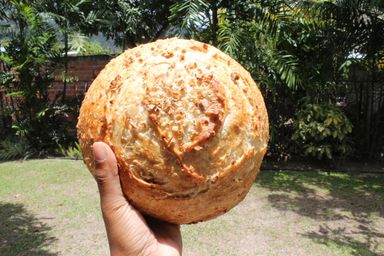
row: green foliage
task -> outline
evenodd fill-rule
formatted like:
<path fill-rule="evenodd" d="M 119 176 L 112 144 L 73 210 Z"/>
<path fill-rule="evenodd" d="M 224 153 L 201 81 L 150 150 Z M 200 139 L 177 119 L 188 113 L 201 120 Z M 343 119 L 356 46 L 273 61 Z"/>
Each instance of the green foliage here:
<path fill-rule="evenodd" d="M 384 155 L 384 78 L 384 72 L 379 63 L 384 60 L 384 6 L 383 1 L 337 1 L 330 6 L 334 11 L 335 23 L 337 27 L 343 28 L 342 36 L 343 34 L 345 41 L 340 43 L 356 54 L 349 59 L 354 62 L 349 67 L 349 77 L 354 80 L 346 89 L 350 97 L 349 101 L 353 103 L 349 112 L 355 125 L 354 132 L 358 157 L 365 159 L 378 159 Z"/>
<path fill-rule="evenodd" d="M 33 155 L 33 151 L 25 140 L 13 138 L 8 137 L 0 142 L 0 161 L 7 161 L 17 159 L 26 159 L 32 156 Z"/>
<path fill-rule="evenodd" d="M 247 0 L 241 1 L 177 0 L 171 6 L 169 19 L 175 31 L 180 37 L 191 38 L 213 44 L 237 60 L 249 71 L 260 86 L 267 101 L 271 118 L 273 152 L 281 156 L 281 151 L 289 151 L 289 142 L 285 142 L 292 134 L 291 127 L 285 124 L 294 117 L 292 110 L 303 104 L 329 104 L 335 106 L 339 99 L 359 95 L 359 91 L 352 91 L 348 82 L 351 67 L 360 60 L 351 59 L 351 52 L 362 54 L 367 71 L 372 73 L 372 83 L 359 90 L 367 90 L 367 93 L 361 94 L 357 101 L 361 101 L 358 109 L 346 113 L 360 113 L 363 108 L 365 113 L 351 119 L 357 123 L 355 127 L 364 126 L 368 132 L 360 132 L 360 134 L 372 134 L 367 143 L 376 144 L 375 148 L 382 148 L 382 143 L 372 143 L 378 136 L 380 141 L 384 141 L 384 136 L 379 134 L 383 129 L 383 96 L 375 97 L 373 95 L 382 95 L 382 88 L 373 92 L 374 83 L 381 83 L 378 78 L 382 76 L 371 67 L 383 58 L 383 27 L 383 5 L 376 1 L 303 1 L 289 0 L 263 1 Z M 325 157 L 333 147 L 329 149 L 319 149 Z M 342 149 L 336 154 L 342 154 Z M 284 158 L 289 154 L 283 153 Z M 365 122 L 356 121 L 366 119 Z M 288 105 L 291 109 L 286 111 Z M 371 108 L 377 108 L 374 112 Z M 374 152 L 373 147 L 369 151 Z"/>
<path fill-rule="evenodd" d="M 352 131 L 352 124 L 341 110 L 331 105 L 306 104 L 304 108 L 297 113 L 297 119 L 294 123 L 294 133 L 292 138 L 297 144 L 300 150 L 302 149 L 303 155 L 310 155 L 319 159 L 326 158 L 331 159 L 336 156 L 343 156 L 348 154 L 350 150 L 350 147 L 347 142 L 347 137 Z"/>
<path fill-rule="evenodd" d="M 296 35 L 290 35 L 298 29 L 292 27 L 304 16 L 299 12 L 291 12 L 286 6 L 300 6 L 288 1 L 276 1 L 272 2 L 262 1 L 223 1 L 192 0 L 188 1 L 178 1 L 172 6 L 170 18 L 182 37 L 193 38 L 213 44 L 217 44 L 218 48 L 236 59 L 250 71 L 256 80 L 260 82 L 263 87 L 272 88 L 280 84 L 296 90 L 301 84 L 300 69 L 300 60 L 292 50 L 282 44 L 283 41 L 295 44 Z"/>
<path fill-rule="evenodd" d="M 92 55 L 105 54 L 109 54 L 112 52 L 108 49 L 107 49 L 101 45 L 98 41 L 85 41 L 87 42 L 83 43 L 81 50 L 79 51 L 79 55 Z"/>
<path fill-rule="evenodd" d="M 136 46 L 137 44 L 152 41 L 164 36 L 169 29 L 169 22 L 168 18 L 170 15 L 170 6 L 175 2 L 172 0 L 166 0 L 162 1 L 154 0 L 117 0 L 112 2 L 108 1 L 93 1 L 86 6 L 96 15 L 95 23 L 84 30 L 90 34 L 97 34 L 101 32 L 109 39 L 113 39 L 116 45 L 120 46 L 124 49 Z"/>
<path fill-rule="evenodd" d="M 241 47 L 242 42 L 244 42 L 245 33 L 242 29 L 238 28 L 236 28 L 230 24 L 228 20 L 224 19 L 222 19 L 219 24 L 218 35 L 218 46 L 222 51 L 226 53 L 232 57 L 234 57 L 238 56 L 239 50 Z"/>
<path fill-rule="evenodd" d="M 87 4 L 91 4 L 89 0 L 64 0 L 60 1 L 42 0 L 34 0 L 32 5 L 42 18 L 43 16 L 48 22 L 53 24 L 56 27 L 55 34 L 56 39 L 60 42 L 60 53 L 62 58 L 56 60 L 62 63 L 63 69 L 63 90 L 61 94 L 61 101 L 66 102 L 66 94 L 69 75 L 68 74 L 68 54 L 70 50 L 74 50 L 78 52 L 82 49 L 85 42 L 85 36 L 79 31 L 83 28 L 94 25 L 96 18 L 95 14 L 87 8 Z"/>
<path fill-rule="evenodd" d="M 82 157 L 81 149 L 79 144 L 80 143 L 76 142 L 71 146 L 69 146 L 66 148 L 61 145 L 58 145 L 59 150 L 60 154 L 66 157 L 74 159 L 81 159 Z"/>
<path fill-rule="evenodd" d="M 207 27 L 206 24 L 209 21 L 206 15 L 207 11 L 209 11 L 209 5 L 206 0 L 187 0 L 183 1 L 176 1 L 176 3 L 172 5 L 170 10 L 172 14 L 170 17 L 170 19 L 173 23 L 178 25 L 183 33 L 186 34 L 198 36 L 197 33 Z"/>
<path fill-rule="evenodd" d="M 56 58 L 61 56 L 60 49 L 55 32 L 50 23 L 31 6 L 28 1 L 12 1 L 1 6 L 6 16 L 2 16 L 2 22 L 14 25 L 14 31 L 8 35 L 8 44 L 4 45 L 4 50 L 0 54 L 0 61 L 3 67 L 0 76 L 3 89 L 9 99 L 7 107 L 3 109 L 2 114 L 8 115 L 11 122 L 9 133 L 16 135 L 20 141 L 26 141 L 34 156 L 41 156 L 53 153 L 57 143 L 66 143 L 70 138 L 67 130 L 68 114 L 71 110 L 68 106 L 48 101 L 48 90 L 53 79 L 52 72 L 56 66 Z"/>
<path fill-rule="evenodd" d="M 66 131 L 59 126 L 68 121 L 67 112 L 77 113 L 76 107 L 70 106 L 66 94 L 66 84 L 74 80 L 68 74 L 68 50 L 75 50 L 81 54 L 94 54 L 107 53 L 99 44 L 87 41 L 84 35 L 102 34 L 124 48 L 175 35 L 186 38 L 192 38 L 212 44 L 239 61 L 251 74 L 261 88 L 269 109 L 271 124 L 271 142 L 270 151 L 282 158 L 290 157 L 291 138 L 293 131 L 291 120 L 295 119 L 293 110 L 302 105 L 319 106 L 327 113 L 333 112 L 327 106 L 336 106 L 340 99 L 345 99 L 346 112 L 354 125 L 355 147 L 369 157 L 382 155 L 384 140 L 384 117 L 383 70 L 381 64 L 384 58 L 384 7 L 381 1 L 327 1 L 323 0 L 309 1 L 285 0 L 268 1 L 245 0 L 241 1 L 183 0 L 121 0 L 111 1 L 67 0 L 60 1 L 40 0 L 0 0 L 0 44 L 5 50 L 0 55 L 0 61 L 7 67 L 0 72 L 0 80 L 12 104 L 1 104 L 1 124 L 29 141 L 33 145 L 41 148 L 58 143 L 68 146 L 71 142 Z M 320 158 L 343 154 L 349 150 L 335 145 L 343 145 L 345 140 L 341 131 L 336 134 L 334 139 L 330 142 L 336 128 L 324 123 L 319 116 L 312 115 L 315 121 L 322 124 L 317 148 L 306 147 L 305 153 Z M 47 93 L 52 77 L 50 70 L 57 67 L 57 63 L 63 64 L 62 78 L 64 86 L 62 96 L 53 104 L 47 104 Z M 313 135 L 315 130 L 308 121 L 306 128 L 296 123 L 294 135 L 301 146 L 315 140 Z M 364 72 L 368 82 L 352 83 L 348 81 L 354 74 L 351 70 L 357 66 Z M 67 105 L 61 107 L 60 100 Z M 332 135 L 326 135 L 328 128 Z M 305 107 L 300 113 L 309 110 Z"/>

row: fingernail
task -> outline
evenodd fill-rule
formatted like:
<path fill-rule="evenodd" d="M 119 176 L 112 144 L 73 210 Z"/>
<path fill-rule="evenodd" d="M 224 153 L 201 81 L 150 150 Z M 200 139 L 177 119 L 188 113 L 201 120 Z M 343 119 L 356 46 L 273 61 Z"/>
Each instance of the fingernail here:
<path fill-rule="evenodd" d="M 100 145 L 92 146 L 94 158 L 94 160 L 96 163 L 100 163 L 104 162 L 107 158 L 107 151 L 105 147 L 106 146 Z"/>

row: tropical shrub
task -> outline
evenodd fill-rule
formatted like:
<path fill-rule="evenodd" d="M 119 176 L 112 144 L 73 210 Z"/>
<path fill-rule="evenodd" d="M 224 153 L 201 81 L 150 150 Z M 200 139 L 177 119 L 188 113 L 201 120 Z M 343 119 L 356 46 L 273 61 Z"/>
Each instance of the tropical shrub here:
<path fill-rule="evenodd" d="M 2 108 L 1 114 L 9 116 L 2 119 L 12 122 L 7 126 L 10 130 L 4 134 L 17 136 L 18 140 L 27 142 L 32 155 L 37 157 L 55 153 L 57 143 L 63 144 L 70 140 L 67 129 L 68 115 L 71 111 L 69 106 L 56 101 L 48 101 L 48 90 L 53 80 L 53 71 L 56 67 L 57 59 L 61 58 L 61 52 L 54 28 L 26 1 L 11 1 L 0 5 L 1 20 L 9 29 L 2 42 L 3 49 L 0 53 L 0 60 L 2 68 L 0 72 L 0 82 L 2 89 L 9 100 Z"/>
<path fill-rule="evenodd" d="M 76 141 L 73 145 L 69 146 L 66 148 L 61 145 L 58 145 L 59 150 L 60 154 L 66 157 L 74 159 L 81 159 L 82 157 L 81 149 L 79 143 L 77 142 Z"/>
<path fill-rule="evenodd" d="M 97 41 L 87 41 L 83 43 L 82 47 L 79 52 L 79 55 L 98 55 L 107 54 L 111 54 L 112 50 L 109 49 L 104 47 Z"/>
<path fill-rule="evenodd" d="M 305 156 L 309 155 L 321 159 L 326 158 L 331 159 L 337 156 L 344 156 L 350 153 L 351 148 L 346 137 L 352 132 L 352 125 L 344 113 L 338 108 L 332 105 L 326 104 L 306 104 L 297 114 L 297 119 L 293 122 L 294 132 L 292 139 L 295 141 L 299 151 Z"/>
<path fill-rule="evenodd" d="M 7 137 L 7 138 L 1 141 L 0 144 L 0 161 L 6 161 L 16 159 L 26 159 L 32 156 L 34 152 L 33 151 L 30 147 L 27 141 L 17 138 Z"/>

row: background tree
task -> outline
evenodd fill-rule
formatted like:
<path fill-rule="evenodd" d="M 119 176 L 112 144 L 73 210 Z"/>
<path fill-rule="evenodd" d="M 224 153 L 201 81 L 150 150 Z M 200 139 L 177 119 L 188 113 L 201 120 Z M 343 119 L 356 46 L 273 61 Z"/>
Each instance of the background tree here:
<path fill-rule="evenodd" d="M 2 68 L 0 72 L 0 82 L 9 102 L 2 107 L 2 115 L 7 117 L 9 124 L 4 127 L 11 128 L 17 137 L 19 143 L 26 142 L 25 147 L 13 148 L 24 151 L 15 153 L 39 156 L 53 153 L 53 149 L 57 143 L 64 143 L 69 137 L 66 131 L 66 111 L 65 106 L 55 105 L 50 105 L 47 92 L 52 80 L 51 72 L 55 67 L 55 61 L 60 55 L 60 49 L 57 42 L 54 28 L 41 17 L 37 11 L 31 6 L 29 1 L 23 0 L 1 1 L 0 10 L 3 24 L 12 29 L 1 45 L 3 49 L 0 54 L 0 59 Z M 10 129 L 4 129 L 10 133 Z"/>
<path fill-rule="evenodd" d="M 181 36 L 194 38 L 216 45 L 241 63 L 249 70 L 264 92 L 269 110 L 271 125 L 271 145 L 269 153 L 284 158 L 292 152 L 305 152 L 303 141 L 292 140 L 291 136 L 302 132 L 297 124 L 304 121 L 302 113 L 314 106 L 326 116 L 338 115 L 337 119 L 349 121 L 344 112 L 347 109 L 340 109 L 340 99 L 346 99 L 350 93 L 347 80 L 352 61 L 350 57 L 353 52 L 366 53 L 370 64 L 369 70 L 375 74 L 373 63 L 377 63 L 378 54 L 382 52 L 382 27 L 383 14 L 380 1 L 304 1 L 282 0 L 272 1 L 254 0 L 238 1 L 178 0 L 171 8 L 172 14 L 171 19 L 178 28 Z M 346 125 L 341 133 L 343 138 L 338 147 L 345 144 L 345 135 L 349 135 L 352 126 Z M 327 154 L 317 154 L 317 156 L 329 158 L 348 152 L 336 150 Z M 366 137 L 377 138 L 382 129 L 375 129 L 376 133 L 372 137 L 370 132 L 364 132 Z M 333 140 L 338 140 L 338 128 L 329 127 L 334 135 Z M 371 127 L 373 123 L 371 118 L 365 118 L 365 127 Z M 322 148 L 332 148 L 327 140 L 323 140 Z M 367 100 L 366 106 L 382 106 Z M 370 116 L 371 111 L 367 108 L 362 112 Z M 382 145 L 367 151 L 376 152 Z M 377 95 L 371 91 L 365 95 Z M 375 115 L 376 120 L 380 120 L 379 115 Z M 377 74 L 372 76 L 377 79 Z M 382 120 L 376 122 L 382 124 Z M 317 145 L 322 141 L 316 141 Z"/>
<path fill-rule="evenodd" d="M 173 1 L 169 0 L 162 1 L 150 0 L 114 0 L 112 1 L 93 1 L 87 4 L 86 8 L 97 17 L 96 23 L 92 26 L 84 27 L 84 31 L 90 34 L 96 34 L 100 32 L 104 34 L 109 39 L 113 39 L 116 45 L 121 46 L 123 50 L 127 48 L 132 48 L 138 44 L 153 41 L 159 38 L 164 38 L 167 32 L 170 28 L 168 18 L 170 14 L 170 7 Z"/>
<path fill-rule="evenodd" d="M 348 59 L 351 69 L 349 86 L 345 89 L 351 106 L 349 113 L 356 127 L 354 135 L 356 143 L 356 148 L 357 156 L 367 159 L 377 158 L 384 153 L 384 63 L 384 1 L 355 1 L 337 1 L 330 6 L 334 13 L 336 25 L 344 30 L 345 38 L 345 44 L 347 44 L 351 54 Z"/>
<path fill-rule="evenodd" d="M 85 41 L 85 36 L 83 36 L 82 31 L 95 24 L 97 19 L 95 12 L 87 8 L 90 1 L 88 0 L 64 0 L 60 1 L 40 0 L 34 0 L 32 3 L 33 7 L 43 16 L 55 26 L 58 40 L 62 40 L 63 44 L 62 50 L 63 56 L 61 60 L 64 66 L 63 73 L 61 74 L 63 82 L 63 89 L 61 97 L 61 101 L 65 102 L 66 98 L 67 84 L 74 79 L 68 75 L 68 54 L 71 49 L 80 52 L 83 48 Z"/>
<path fill-rule="evenodd" d="M 3 72 L 1 76 L 4 86 L 13 101 L 19 100 L 15 77 L 24 72 L 23 67 L 33 59 L 37 63 L 27 67 L 35 72 L 32 79 L 22 84 L 32 84 L 36 95 L 45 95 L 38 88 L 37 70 L 49 70 L 53 56 L 62 56 L 64 67 L 62 100 L 66 100 L 66 85 L 69 80 L 67 63 L 69 48 L 84 49 L 84 35 L 98 35 L 103 34 L 124 49 L 161 38 L 177 35 L 181 37 L 192 38 L 213 44 L 240 62 L 249 71 L 260 86 L 267 102 L 271 124 L 271 139 L 269 155 L 276 159 L 284 159 L 305 154 L 327 159 L 346 155 L 351 147 L 355 149 L 354 155 L 363 159 L 384 158 L 384 13 L 383 0 L 308 0 L 304 1 L 292 0 L 247 0 L 241 1 L 219 0 L 168 0 L 164 1 L 146 0 L 119 0 L 107 1 L 71 0 L 59 1 L 37 0 L 0 0 L 1 30 L 0 41 L 3 45 L 2 56 Z M 3 123 L 11 123 L 9 116 L 2 114 Z M 48 79 L 41 83 L 45 89 L 49 84 L 49 75 L 44 75 Z M 23 56 L 33 56 L 25 59 L 18 55 L 25 48 Z M 42 61 L 35 53 L 41 51 Z M 48 38 L 38 39 L 39 33 Z M 41 46 L 35 40 L 45 43 L 45 47 Z M 343 125 L 337 125 L 338 120 L 343 120 Z M 15 109 L 6 111 L 14 113 Z"/>

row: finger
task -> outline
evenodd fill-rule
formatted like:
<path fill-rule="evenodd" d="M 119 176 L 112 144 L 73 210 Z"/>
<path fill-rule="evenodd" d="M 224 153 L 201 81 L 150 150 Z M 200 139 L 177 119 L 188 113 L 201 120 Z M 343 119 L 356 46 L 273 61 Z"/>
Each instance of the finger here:
<path fill-rule="evenodd" d="M 126 203 L 121 187 L 118 172 L 117 162 L 114 154 L 110 147 L 106 144 L 102 142 L 97 142 L 93 144 L 93 150 L 95 165 L 95 178 L 97 182 L 100 194 L 101 202 L 103 208 L 103 202 L 110 201 L 121 201 Z"/>

